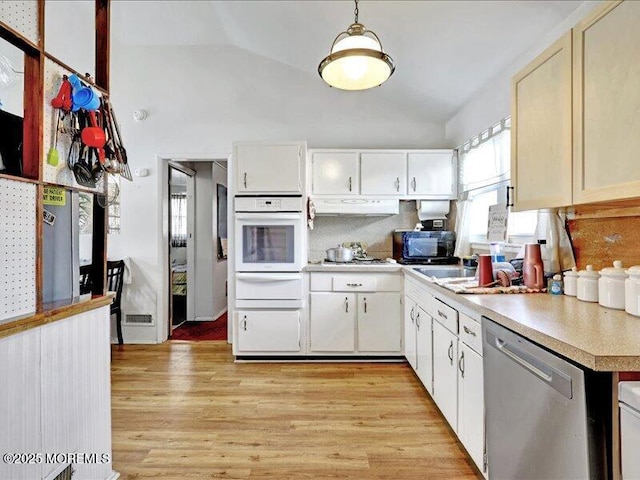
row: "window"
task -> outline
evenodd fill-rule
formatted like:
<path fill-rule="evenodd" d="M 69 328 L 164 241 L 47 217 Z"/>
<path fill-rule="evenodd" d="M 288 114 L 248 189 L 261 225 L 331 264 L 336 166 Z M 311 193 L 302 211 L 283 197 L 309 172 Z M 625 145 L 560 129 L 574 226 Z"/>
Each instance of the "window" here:
<path fill-rule="evenodd" d="M 187 247 L 187 197 L 186 193 L 173 193 L 171 196 L 171 235 L 170 239 L 172 247 Z"/>
<path fill-rule="evenodd" d="M 459 184 L 460 200 L 458 204 L 458 219 L 456 223 L 459 250 L 455 253 L 459 256 L 469 254 L 469 242 L 484 243 L 488 241 L 487 232 L 489 209 L 491 205 L 506 203 L 506 193 L 510 177 L 510 119 L 507 118 L 472 139 L 459 148 Z M 510 211 L 508 221 L 508 242 L 517 244 L 532 241 L 537 219 L 537 211 L 515 212 Z"/>

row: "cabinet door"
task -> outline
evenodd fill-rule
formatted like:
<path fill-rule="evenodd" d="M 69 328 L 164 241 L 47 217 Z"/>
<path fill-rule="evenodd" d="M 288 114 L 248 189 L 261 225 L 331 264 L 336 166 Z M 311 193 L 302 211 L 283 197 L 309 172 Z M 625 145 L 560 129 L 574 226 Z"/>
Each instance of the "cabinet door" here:
<path fill-rule="evenodd" d="M 344 152 L 315 152 L 312 158 L 312 190 L 314 194 L 351 195 L 359 194 L 358 153 Z"/>
<path fill-rule="evenodd" d="M 434 400 L 453 429 L 457 432 L 457 337 L 450 332 L 437 321 L 433 321 L 433 396 Z"/>
<path fill-rule="evenodd" d="M 237 332 L 237 352 L 252 352 L 256 351 L 273 352 L 297 352 L 301 351 L 300 338 L 300 313 L 296 310 L 286 311 L 271 310 L 263 311 L 247 311 L 237 311 L 235 316 L 236 322 L 235 328 Z"/>
<path fill-rule="evenodd" d="M 433 357 L 432 334 L 432 319 L 428 313 L 421 308 L 418 308 L 416 320 L 417 332 L 416 336 L 417 364 L 417 372 L 418 376 L 429 393 L 433 394 Z"/>
<path fill-rule="evenodd" d="M 640 65 L 640 2 L 633 1 L 606 2 L 574 28 L 574 97 L 575 101 L 574 120 L 574 204 L 640 197 L 640 163 L 637 158 L 640 147 Z"/>
<path fill-rule="evenodd" d="M 404 335 L 404 349 L 405 357 L 412 368 L 416 371 L 417 369 L 417 356 L 416 333 L 416 328 L 415 319 L 418 308 L 416 302 L 406 295 L 404 296 L 403 311 Z"/>
<path fill-rule="evenodd" d="M 419 195 L 423 198 L 432 199 L 451 199 L 456 197 L 456 184 L 454 156 L 452 151 L 443 151 L 439 152 L 408 153 L 408 195 Z"/>
<path fill-rule="evenodd" d="M 351 293 L 339 293 L 315 292 L 310 294 L 310 350 L 314 352 L 340 352 L 351 353 L 355 351 L 355 323 L 357 308 L 356 295 Z"/>
<path fill-rule="evenodd" d="M 406 195 L 406 162 L 404 153 L 384 153 L 361 153 L 361 194 L 366 195 Z"/>
<path fill-rule="evenodd" d="M 458 360 L 458 424 L 457 435 L 480 470 L 485 471 L 484 462 L 485 442 L 484 419 L 483 372 L 483 361 L 481 356 L 464 344 L 460 343 L 460 350 Z"/>
<path fill-rule="evenodd" d="M 565 206 L 571 204 L 572 148 L 571 144 L 572 134 L 571 49 L 571 36 L 569 32 L 545 51 L 513 78 L 512 85 L 511 177 L 511 181 L 514 188 L 514 209 L 519 210 Z"/>
<path fill-rule="evenodd" d="M 302 146 L 295 144 L 289 145 L 236 145 L 236 188 L 238 193 L 298 193 L 302 192 L 301 174 Z"/>
<path fill-rule="evenodd" d="M 358 294 L 358 352 L 402 352 L 401 340 L 402 336 L 402 317 L 401 294 L 386 292 L 382 293 Z"/>

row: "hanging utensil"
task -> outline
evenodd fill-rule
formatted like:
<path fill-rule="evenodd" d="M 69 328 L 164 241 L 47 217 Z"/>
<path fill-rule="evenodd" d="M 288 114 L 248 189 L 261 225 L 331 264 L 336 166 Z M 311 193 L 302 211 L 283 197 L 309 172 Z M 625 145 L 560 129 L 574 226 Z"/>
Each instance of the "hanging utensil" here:
<path fill-rule="evenodd" d="M 53 131 L 52 145 L 48 153 L 47 158 L 47 163 L 52 166 L 57 166 L 59 161 L 59 155 L 57 149 L 58 132 L 59 128 L 60 118 L 60 111 L 56 108 L 56 114 L 55 127 Z"/>
<path fill-rule="evenodd" d="M 114 111 L 110 102 L 106 99 L 104 99 L 106 108 L 108 109 L 108 113 L 113 125 L 114 133 L 114 144 L 118 160 L 121 164 L 121 170 L 120 175 L 127 180 L 132 181 L 132 177 L 128 162 L 127 153 L 122 143 L 122 139 L 118 123 L 117 122 Z"/>
<path fill-rule="evenodd" d="M 78 161 L 73 165 L 73 172 L 77 183 L 82 186 L 89 188 L 95 188 L 96 184 L 93 174 L 92 170 L 86 157 L 88 148 L 84 145 L 81 145 L 80 149 L 80 153 Z"/>

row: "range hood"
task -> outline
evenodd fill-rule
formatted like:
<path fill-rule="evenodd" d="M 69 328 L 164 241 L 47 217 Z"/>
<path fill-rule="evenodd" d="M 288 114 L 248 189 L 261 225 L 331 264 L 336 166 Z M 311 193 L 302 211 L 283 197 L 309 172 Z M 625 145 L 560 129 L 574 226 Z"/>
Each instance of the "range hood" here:
<path fill-rule="evenodd" d="M 399 214 L 399 200 L 390 198 L 374 198 L 352 197 L 313 197 L 312 199 L 315 206 L 315 211 L 316 215 L 332 216 L 343 215 L 372 216 L 382 216 Z"/>

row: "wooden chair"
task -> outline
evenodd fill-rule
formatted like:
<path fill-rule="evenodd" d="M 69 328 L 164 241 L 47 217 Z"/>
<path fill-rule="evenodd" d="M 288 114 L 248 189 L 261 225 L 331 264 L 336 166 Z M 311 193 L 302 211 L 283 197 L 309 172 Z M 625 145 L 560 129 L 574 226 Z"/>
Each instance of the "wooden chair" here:
<path fill-rule="evenodd" d="M 121 300 L 123 285 L 123 281 L 125 264 L 123 260 L 116 261 L 107 261 L 107 290 L 116 294 L 115 298 L 110 308 L 110 315 L 116 314 L 116 322 L 118 342 L 121 346 L 123 343 L 122 324 Z"/>
<path fill-rule="evenodd" d="M 92 265 L 90 264 L 81 266 L 80 265 L 79 274 L 80 279 L 79 294 L 82 295 L 92 293 L 91 273 Z"/>

